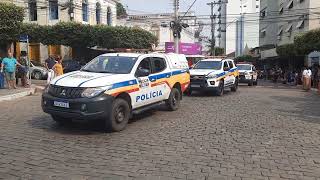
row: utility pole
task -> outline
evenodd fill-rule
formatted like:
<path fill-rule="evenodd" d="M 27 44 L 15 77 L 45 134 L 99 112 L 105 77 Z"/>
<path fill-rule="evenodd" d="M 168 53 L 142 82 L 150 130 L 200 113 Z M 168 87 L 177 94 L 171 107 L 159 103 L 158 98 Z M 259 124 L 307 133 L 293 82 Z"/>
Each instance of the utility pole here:
<path fill-rule="evenodd" d="M 175 25 L 173 29 L 174 33 L 174 43 L 175 53 L 179 54 L 179 44 L 180 34 L 181 30 L 180 32 L 176 32 L 179 31 L 178 23 L 179 21 L 179 0 L 174 0 L 174 19 L 175 23 L 174 23 Z"/>
<path fill-rule="evenodd" d="M 207 5 L 211 6 L 211 17 L 210 15 L 211 23 L 211 47 L 213 51 L 213 56 L 215 56 L 215 17 L 216 19 L 214 12 L 214 7 L 216 3 L 214 2 L 210 2 L 212 3 L 207 3 Z"/>

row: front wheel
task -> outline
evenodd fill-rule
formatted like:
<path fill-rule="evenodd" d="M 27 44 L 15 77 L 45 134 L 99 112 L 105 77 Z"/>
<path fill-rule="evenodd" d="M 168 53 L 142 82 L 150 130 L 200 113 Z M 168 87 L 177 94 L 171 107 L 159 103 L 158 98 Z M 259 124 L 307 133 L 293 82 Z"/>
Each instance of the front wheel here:
<path fill-rule="evenodd" d="M 175 111 L 180 107 L 181 95 L 179 90 L 175 88 L 174 87 L 171 91 L 169 98 L 166 102 L 166 104 L 169 110 L 171 111 Z"/>
<path fill-rule="evenodd" d="M 258 84 L 258 79 L 256 79 L 253 83 L 254 86 L 257 86 Z"/>
<path fill-rule="evenodd" d="M 219 83 L 218 90 L 217 88 L 216 95 L 218 96 L 222 96 L 224 93 L 224 81 L 221 80 Z"/>
<path fill-rule="evenodd" d="M 40 72 L 34 72 L 33 77 L 37 80 L 41 80 L 42 78 L 42 73 Z"/>
<path fill-rule="evenodd" d="M 234 84 L 231 88 L 231 91 L 236 92 L 238 88 L 238 79 L 236 79 Z"/>
<path fill-rule="evenodd" d="M 106 130 L 108 131 L 112 131 L 116 132 L 124 130 L 129 121 L 131 110 L 129 105 L 128 102 L 123 99 L 119 98 L 117 99 L 115 99 L 111 108 L 113 108 L 112 109 L 109 115 L 106 120 Z"/>

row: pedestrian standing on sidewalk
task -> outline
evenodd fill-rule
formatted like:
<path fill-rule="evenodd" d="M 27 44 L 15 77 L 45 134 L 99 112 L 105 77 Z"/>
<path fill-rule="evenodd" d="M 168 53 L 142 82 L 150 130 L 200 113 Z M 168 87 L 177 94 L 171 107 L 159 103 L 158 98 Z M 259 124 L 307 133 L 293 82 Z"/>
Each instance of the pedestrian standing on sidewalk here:
<path fill-rule="evenodd" d="M 310 69 L 306 67 L 306 69 L 305 67 L 302 75 L 303 81 L 303 89 L 307 91 L 309 91 L 311 88 L 311 79 L 312 73 Z"/>
<path fill-rule="evenodd" d="M 27 57 L 26 51 L 21 51 L 20 64 L 22 65 L 21 70 L 21 82 L 23 87 L 28 87 L 29 85 L 28 80 L 29 64 Z"/>
<path fill-rule="evenodd" d="M 62 60 L 60 56 L 57 57 L 57 62 L 56 63 L 53 67 L 54 73 L 55 73 L 55 77 L 63 75 L 63 71 Z"/>
<path fill-rule="evenodd" d="M 50 82 L 54 77 L 54 72 L 53 67 L 56 63 L 55 59 L 51 56 L 48 56 L 50 57 L 46 60 L 45 61 L 45 65 L 48 70 L 48 73 L 47 84 L 51 83 Z"/>
<path fill-rule="evenodd" d="M 1 72 L 3 72 L 4 71 L 8 85 L 9 90 L 10 89 L 12 88 L 16 89 L 17 88 L 15 83 L 15 77 L 16 67 L 17 65 L 21 66 L 13 56 L 13 55 L 10 51 L 8 54 L 8 57 L 4 58 L 1 64 Z"/>

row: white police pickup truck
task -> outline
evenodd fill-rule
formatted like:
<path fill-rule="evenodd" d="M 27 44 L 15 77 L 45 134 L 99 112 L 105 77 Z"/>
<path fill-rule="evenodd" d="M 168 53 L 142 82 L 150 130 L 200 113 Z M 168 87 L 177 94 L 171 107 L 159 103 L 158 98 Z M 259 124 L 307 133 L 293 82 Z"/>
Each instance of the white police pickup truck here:
<path fill-rule="evenodd" d="M 42 96 L 42 105 L 43 111 L 50 114 L 54 120 L 60 123 L 65 123 L 74 120 L 85 120 L 104 119 L 107 131 L 122 131 L 126 126 L 129 119 L 133 113 L 140 113 L 148 109 L 159 105 L 165 103 L 170 110 L 178 110 L 182 94 L 187 88 L 190 82 L 190 76 L 187 61 L 184 55 L 172 54 L 139 54 L 117 53 L 115 54 L 106 54 L 98 56 L 90 62 L 79 71 L 69 73 L 59 77 L 55 78 L 45 90 Z"/>
<path fill-rule="evenodd" d="M 224 88 L 229 87 L 231 88 L 231 91 L 236 91 L 238 87 L 238 80 L 239 74 L 236 65 L 232 59 L 206 59 L 198 62 L 190 71 L 191 78 L 190 79 L 190 86 L 186 92 L 189 96 L 194 90 L 203 91 L 208 91 L 212 90 L 219 96 L 223 96 Z"/>
<path fill-rule="evenodd" d="M 248 83 L 248 87 L 249 86 L 257 85 L 258 83 L 258 74 L 256 70 L 255 66 L 249 63 L 238 63 L 237 65 L 239 72 L 239 83 Z"/>

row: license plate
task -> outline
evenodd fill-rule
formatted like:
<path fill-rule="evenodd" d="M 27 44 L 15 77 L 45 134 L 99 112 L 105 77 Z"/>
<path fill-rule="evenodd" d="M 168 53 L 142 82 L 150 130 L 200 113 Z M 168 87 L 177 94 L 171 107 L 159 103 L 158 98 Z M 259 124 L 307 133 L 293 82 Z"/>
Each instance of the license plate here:
<path fill-rule="evenodd" d="M 69 102 L 68 102 L 54 101 L 54 106 L 59 107 L 65 108 L 69 108 L 70 106 L 69 107 Z"/>
<path fill-rule="evenodd" d="M 200 87 L 200 85 L 196 84 L 191 84 L 191 87 L 198 88 L 196 87 Z"/>

